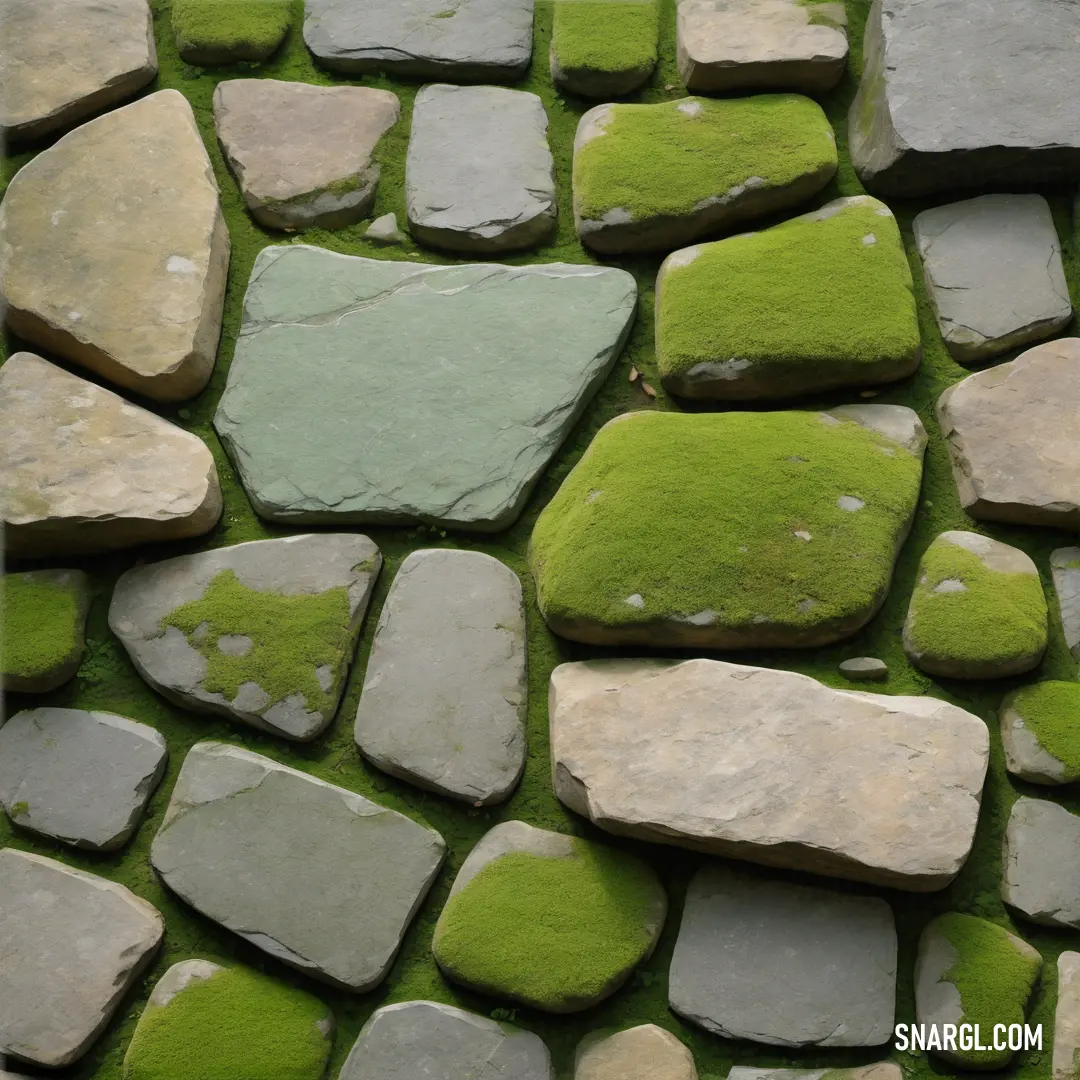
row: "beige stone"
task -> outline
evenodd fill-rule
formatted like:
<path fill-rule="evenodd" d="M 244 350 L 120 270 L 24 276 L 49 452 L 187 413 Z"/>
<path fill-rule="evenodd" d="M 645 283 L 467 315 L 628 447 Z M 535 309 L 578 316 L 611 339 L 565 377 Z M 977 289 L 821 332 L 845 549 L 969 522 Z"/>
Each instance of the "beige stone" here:
<path fill-rule="evenodd" d="M 1052 1080 L 1076 1080 L 1078 1055 L 1080 1055 L 1080 953 L 1067 951 L 1060 954 L 1057 961 L 1058 983 L 1058 992 L 1054 1023 L 1051 1074 Z"/>
<path fill-rule="evenodd" d="M 743 1066 L 735 1066 L 728 1075 L 728 1080 L 904 1080 L 905 1074 L 898 1064 L 890 1062 L 878 1062 L 870 1065 L 835 1069 L 763 1068 Z"/>
<path fill-rule="evenodd" d="M 254 218 L 267 227 L 292 230 L 310 227 L 339 228 L 364 219 L 374 200 L 381 169 L 372 156 L 379 139 L 397 121 L 401 107 L 395 93 L 366 87 L 341 86 L 327 87 L 268 79 L 236 79 L 219 82 L 213 97 L 213 113 L 222 150 Z"/>
<path fill-rule="evenodd" d="M 988 732 L 982 719 L 934 698 L 836 691 L 802 674 L 711 661 L 611 660 L 563 664 L 552 673 L 550 697 L 552 765 L 556 794 L 569 807 L 610 832 L 742 859 L 921 892 L 943 888 L 954 879 L 970 853 L 988 759 Z"/>
<path fill-rule="evenodd" d="M 215 526 L 223 506 L 213 455 L 199 438 L 103 389 L 30 353 L 16 353 L 0 369 L 0 516 L 8 552 L 17 557 L 112 550 L 147 542 L 201 535 Z"/>
<path fill-rule="evenodd" d="M 177 90 L 163 90 L 98 118 L 73 131 L 29 162 L 14 177 L 0 206 L 0 293 L 8 303 L 7 320 L 14 333 L 140 394 L 166 402 L 198 394 L 211 376 L 219 338 L 230 243 L 218 199 L 218 188 L 189 103 Z"/>
<path fill-rule="evenodd" d="M 675 1036 L 653 1024 L 646 1024 L 583 1044 L 578 1053 L 574 1076 L 575 1080 L 699 1080 L 692 1055 L 688 1048 Z"/>
<path fill-rule="evenodd" d="M 965 510 L 974 518 L 1080 530 L 1080 440 L 1073 434 L 1080 430 L 1080 338 L 1062 338 L 1031 348 L 1012 361 L 974 374 L 947 389 L 938 400 L 937 415 L 947 443 L 960 500 Z"/>

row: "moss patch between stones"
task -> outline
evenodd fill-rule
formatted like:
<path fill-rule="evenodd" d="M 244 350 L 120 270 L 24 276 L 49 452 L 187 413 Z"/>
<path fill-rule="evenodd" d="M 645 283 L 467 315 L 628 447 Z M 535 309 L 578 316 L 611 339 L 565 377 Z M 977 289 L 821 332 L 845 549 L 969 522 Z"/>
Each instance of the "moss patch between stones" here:
<path fill-rule="evenodd" d="M 563 71 L 582 70 L 601 72 L 648 71 L 657 61 L 658 6 L 648 0 L 631 0 L 627 2 L 590 2 L 586 0 L 563 0 L 554 5 L 552 40 L 552 52 Z"/>
<path fill-rule="evenodd" d="M 65 662 L 78 647 L 81 635 L 79 602 L 73 590 L 57 583 L 18 575 L 5 575 L 0 581 L 0 674 L 29 678 L 47 673 Z"/>
<path fill-rule="evenodd" d="M 293 21 L 294 5 L 292 0 L 172 0 L 172 26 L 181 52 L 221 54 L 235 59 L 256 60 L 270 55 L 280 46 Z"/>
<path fill-rule="evenodd" d="M 1080 684 L 1061 681 L 1044 681 L 1021 688 L 1012 694 L 1009 702 L 1012 708 L 1023 719 L 1025 728 L 1030 731 L 1044 750 L 1063 764 L 1069 777 L 1080 775 Z"/>

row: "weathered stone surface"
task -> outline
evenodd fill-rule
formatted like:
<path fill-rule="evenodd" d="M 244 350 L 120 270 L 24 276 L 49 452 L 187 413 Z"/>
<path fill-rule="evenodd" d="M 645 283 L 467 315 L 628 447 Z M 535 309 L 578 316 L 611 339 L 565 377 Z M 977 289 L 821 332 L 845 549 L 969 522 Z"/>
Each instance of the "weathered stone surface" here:
<path fill-rule="evenodd" d="M 691 1051 L 675 1036 L 653 1024 L 644 1024 L 609 1036 L 586 1040 L 579 1049 L 576 1058 L 574 1080 L 699 1080 Z"/>
<path fill-rule="evenodd" d="M 122 886 L 36 854 L 8 848 L 0 850 L 0 966 L 0 1046 L 17 1059 L 53 1069 L 78 1061 L 108 1023 L 123 997 L 148 964 L 164 933 L 164 921 L 154 908 Z"/>
<path fill-rule="evenodd" d="M 827 1069 L 766 1068 L 739 1066 L 732 1068 L 728 1075 L 728 1080 L 903 1080 L 904 1074 L 900 1066 L 892 1062 L 881 1062 L 870 1065 L 851 1068 Z"/>
<path fill-rule="evenodd" d="M 110 550 L 156 541 L 202 535 L 213 528 L 221 515 L 222 501 L 216 468 L 210 451 L 198 437 L 135 405 L 30 353 L 16 353 L 0 369 L 0 513 L 7 551 L 14 556 L 42 556 Z"/>
<path fill-rule="evenodd" d="M 383 215 L 371 222 L 364 234 L 365 239 L 381 244 L 402 244 L 407 238 L 398 227 L 396 216 L 393 212 Z"/>
<path fill-rule="evenodd" d="M 540 1036 L 446 1004 L 427 1001 L 406 1001 L 377 1009 L 363 1028 L 341 1072 L 338 1080 L 394 1080 L 423 1075 L 426 1080 L 458 1080 L 467 1076 L 487 1080 L 502 1077 L 514 1080 L 552 1080 L 553 1074 L 549 1053 Z"/>
<path fill-rule="evenodd" d="M 1000 727 L 1007 768 L 1014 775 L 1031 783 L 1053 786 L 1072 783 L 1080 779 L 1080 683 L 1049 680 L 1029 684 L 1006 695 L 1001 704 Z"/>
<path fill-rule="evenodd" d="M 415 99 L 406 167 L 406 202 L 410 231 L 421 242 L 454 251 L 492 253 L 528 248 L 540 242 L 554 229 L 556 214 L 554 166 L 547 139 L 547 118 L 541 99 L 534 94 L 491 86 L 463 87 L 438 84 L 424 87 Z"/>
<path fill-rule="evenodd" d="M 1020 796 L 1014 804 L 1004 836 L 1002 896 L 1006 904 L 1037 924 L 1060 927 L 1080 928 L 1080 819 L 1055 803 Z"/>
<path fill-rule="evenodd" d="M 75 846 L 106 852 L 122 847 L 135 832 L 148 801 L 164 773 L 168 755 L 164 738 L 152 727 L 110 713 L 61 708 L 43 708 L 19 712 L 0 729 L 0 802 L 13 821 L 25 828 Z"/>
<path fill-rule="evenodd" d="M 30 161 L 13 178 L 0 205 L 0 292 L 7 304 L 7 323 L 18 336 L 86 367 L 120 385 L 157 400 L 173 401 L 193 396 L 205 387 L 214 365 L 220 330 L 229 255 L 229 237 L 219 204 L 217 184 L 189 104 L 177 90 L 163 90 L 84 124 Z"/>
<path fill-rule="evenodd" d="M 1080 430 L 1080 338 L 1063 338 L 1032 348 L 1013 361 L 974 374 L 948 388 L 938 400 L 937 415 L 947 442 L 960 500 L 965 510 L 974 518 L 1080 530 L 1080 441 L 1063 437 L 1061 433 Z"/>
<path fill-rule="evenodd" d="M 157 64 L 151 12 L 147 0 L 99 0 L 73 3 L 69 0 L 1 0 L 0 5 L 0 38 L 5 43 L 0 59 L 0 136 L 11 140 L 32 139 L 67 128 L 98 111 L 130 97 L 156 76 Z"/>
<path fill-rule="evenodd" d="M 483 264 L 442 266 L 358 258 L 300 245 L 266 248 L 257 259 L 245 301 L 244 323 L 215 422 L 259 515 L 284 522 L 400 524 L 417 521 L 489 531 L 507 527 L 517 517 L 536 480 L 612 366 L 629 329 L 636 299 L 635 279 L 622 270 L 561 264 L 508 267 Z"/>
<path fill-rule="evenodd" d="M 328 87 L 266 79 L 236 79 L 219 82 L 213 96 L 215 126 L 225 158 L 255 219 L 267 227 L 290 230 L 312 227 L 338 228 L 363 220 L 374 201 L 381 170 L 372 157 L 381 136 L 397 121 L 401 106 L 395 93 L 366 87 L 338 86 Z"/>
<path fill-rule="evenodd" d="M 369 658 L 355 725 L 356 742 L 363 754 L 381 769 L 427 789 L 478 805 L 501 802 L 510 795 L 524 769 L 526 692 L 525 622 L 520 580 L 515 573 L 499 561 L 478 551 L 416 550 L 404 560 L 384 604 Z"/>
<path fill-rule="evenodd" d="M 443 860 L 446 846 L 438 833 L 358 795 L 238 747 L 205 741 L 194 746 L 185 760 L 162 825 L 151 847 L 151 862 L 168 886 L 193 907 L 275 958 L 339 989 L 363 993 L 382 981 Z"/>
<path fill-rule="evenodd" d="M 1054 1021 L 1051 1072 L 1052 1080 L 1075 1080 L 1077 1057 L 1080 1052 L 1080 953 L 1066 951 L 1059 954 L 1057 962 L 1057 1001 Z"/>
<path fill-rule="evenodd" d="M 989 742 L 985 724 L 972 714 L 933 698 L 882 695 L 830 689 L 804 675 L 707 660 L 683 661 L 612 660 L 562 664 L 552 673 L 550 713 L 554 784 L 559 799 L 607 831 L 739 858 L 916 891 L 940 890 L 956 876 L 970 852 L 988 758 Z"/>
<path fill-rule="evenodd" d="M 887 664 L 880 659 L 869 657 L 858 657 L 841 662 L 838 667 L 841 674 L 851 681 L 870 681 L 875 682 L 887 680 L 889 672 Z"/>
<path fill-rule="evenodd" d="M 751 90 L 792 90 L 808 94 L 821 94 L 833 88 L 842 77 L 847 57 L 846 14 L 842 3 L 803 3 L 798 0 L 682 0 L 677 9 L 677 64 L 682 80 L 690 92 L 721 93 Z"/>
<path fill-rule="evenodd" d="M 304 39 L 316 58 L 328 68 L 352 74 L 385 71 L 397 76 L 463 81 L 498 81 L 516 78 L 527 69 L 532 51 L 533 0 L 463 0 L 448 8 L 444 0 L 404 0 L 388 5 L 379 0 L 307 0 Z"/>
<path fill-rule="evenodd" d="M 1080 662 L 1080 547 L 1056 549 L 1051 555 L 1051 570 L 1065 641 L 1074 659 Z"/>
<path fill-rule="evenodd" d="M 669 976 L 669 1004 L 676 1013 L 718 1035 L 784 1046 L 873 1046 L 885 1042 L 892 1033 L 895 1006 L 897 940 L 892 911 L 883 899 L 842 894 L 818 888 L 756 878 L 717 867 L 700 870 L 691 881 Z"/>

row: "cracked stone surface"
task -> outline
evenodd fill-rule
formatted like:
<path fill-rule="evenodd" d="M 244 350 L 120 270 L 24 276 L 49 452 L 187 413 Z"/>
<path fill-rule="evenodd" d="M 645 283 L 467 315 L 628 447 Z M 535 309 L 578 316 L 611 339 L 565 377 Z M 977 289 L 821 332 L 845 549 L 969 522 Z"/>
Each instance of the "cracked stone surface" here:
<path fill-rule="evenodd" d="M 576 1054 L 574 1080 L 699 1080 L 691 1052 L 677 1037 L 653 1024 L 645 1024 L 607 1036 L 589 1036 L 583 1041 Z"/>
<path fill-rule="evenodd" d="M 540 242 L 554 229 L 556 213 L 554 166 L 547 139 L 547 116 L 540 98 L 534 94 L 491 86 L 475 87 L 433 85 L 424 87 L 415 98 L 406 168 L 406 203 L 410 231 L 420 242 L 453 251 L 492 253 L 528 248 Z"/>
<path fill-rule="evenodd" d="M 151 863 L 171 890 L 201 913 L 282 962 L 342 990 L 360 993 L 376 987 L 389 971 L 404 934 L 423 901 L 443 861 L 446 846 L 437 832 L 355 794 L 246 750 L 214 741 L 194 745 L 184 762 L 161 827 L 151 846 Z"/>
<path fill-rule="evenodd" d="M 516 520 L 537 479 L 615 362 L 632 322 L 637 286 L 629 272 L 601 267 L 556 264 L 516 267 L 481 264 L 447 266 L 365 259 L 297 245 L 264 249 L 257 258 L 247 293 L 240 338 L 214 422 L 257 512 L 266 519 L 290 523 L 430 524 L 496 532 Z"/>
<path fill-rule="evenodd" d="M 1054 550 L 1051 555 L 1051 566 L 1052 578 L 1066 643 L 1074 659 L 1080 662 L 1080 547 L 1071 547 Z"/>
<path fill-rule="evenodd" d="M 971 849 L 990 748 L 985 722 L 970 713 L 936 699 L 833 690 L 802 674 L 701 659 L 682 662 L 619 659 L 566 663 L 556 668 L 551 677 L 551 742 L 555 791 L 561 802 L 608 832 L 710 853 L 914 891 L 940 890 L 956 877 Z"/>
<path fill-rule="evenodd" d="M 1077 1056 L 1080 1051 L 1080 953 L 1065 951 L 1057 957 L 1057 1001 L 1054 1019 L 1051 1070 L 1052 1080 L 1075 1080 Z"/>
<path fill-rule="evenodd" d="M 164 933 L 163 918 L 151 905 L 116 883 L 36 854 L 7 848 L 0 850 L 0 972 L 0 1044 L 14 1059 L 49 1068 L 64 1067 L 83 1056 L 111 1019 L 126 994 L 149 963 Z"/>
<path fill-rule="evenodd" d="M 883 899 L 838 893 L 815 887 L 757 878 L 717 867 L 699 870 L 690 883 L 669 976 L 669 1003 L 674 1012 L 718 1035 L 783 1046 L 874 1046 L 886 1042 L 892 1033 L 895 1006 L 897 939 L 892 910 Z"/>
<path fill-rule="evenodd" d="M 327 728 L 337 709 L 382 559 L 377 546 L 364 535 L 319 533 L 246 543 L 174 558 L 125 571 L 116 584 L 109 613 L 110 626 L 128 652 L 139 673 L 155 690 L 185 708 L 221 715 L 292 740 L 308 741 Z M 274 659 L 288 649 L 291 626 L 282 626 L 280 640 L 237 641 L 246 634 L 223 633 L 216 645 L 222 653 L 251 657 L 251 678 L 242 682 L 233 697 L 208 684 L 209 660 L 198 647 L 199 627 L 192 635 L 166 621 L 179 607 L 200 601 L 215 581 L 229 572 L 252 593 L 245 600 L 248 610 L 229 617 L 258 624 L 260 596 L 316 596 L 335 589 L 343 592 L 339 621 L 325 630 L 332 637 L 327 645 L 321 637 L 314 644 L 328 659 L 313 670 L 312 696 L 320 690 L 325 698 L 311 701 L 300 684 L 274 700 L 258 682 L 258 667 L 266 659 L 279 673 L 282 664 Z"/>
<path fill-rule="evenodd" d="M 733 1067 L 728 1075 L 728 1080 L 904 1080 L 904 1074 L 899 1065 L 891 1062 L 880 1062 L 869 1065 L 850 1068 L 830 1069 L 768 1068 L 741 1066 Z"/>
<path fill-rule="evenodd" d="M 1052 927 L 1080 928 L 1080 819 L 1055 803 L 1021 796 L 1013 805 L 1004 838 L 1002 894 L 1005 903 L 1021 915 L 1036 923 Z"/>

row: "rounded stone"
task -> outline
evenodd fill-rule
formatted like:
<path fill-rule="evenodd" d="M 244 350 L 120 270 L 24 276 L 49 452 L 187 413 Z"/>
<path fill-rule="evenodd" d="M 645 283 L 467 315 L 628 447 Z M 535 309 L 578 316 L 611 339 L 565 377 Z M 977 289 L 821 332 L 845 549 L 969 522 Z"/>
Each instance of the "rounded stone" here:
<path fill-rule="evenodd" d="M 889 673 L 888 665 L 880 659 L 869 657 L 858 657 L 841 662 L 838 669 L 841 674 L 851 681 L 865 681 L 878 682 L 887 680 Z"/>
<path fill-rule="evenodd" d="M 1001 733 L 1008 771 L 1027 782 L 1053 786 L 1072 783 L 1080 779 L 1080 683 L 1045 680 L 1013 691 L 1003 699 L 1000 714 Z"/>
<path fill-rule="evenodd" d="M 587 1037 L 577 1051 L 574 1080 L 699 1080 L 692 1053 L 677 1037 L 653 1024 L 646 1024 L 607 1036 Z"/>

